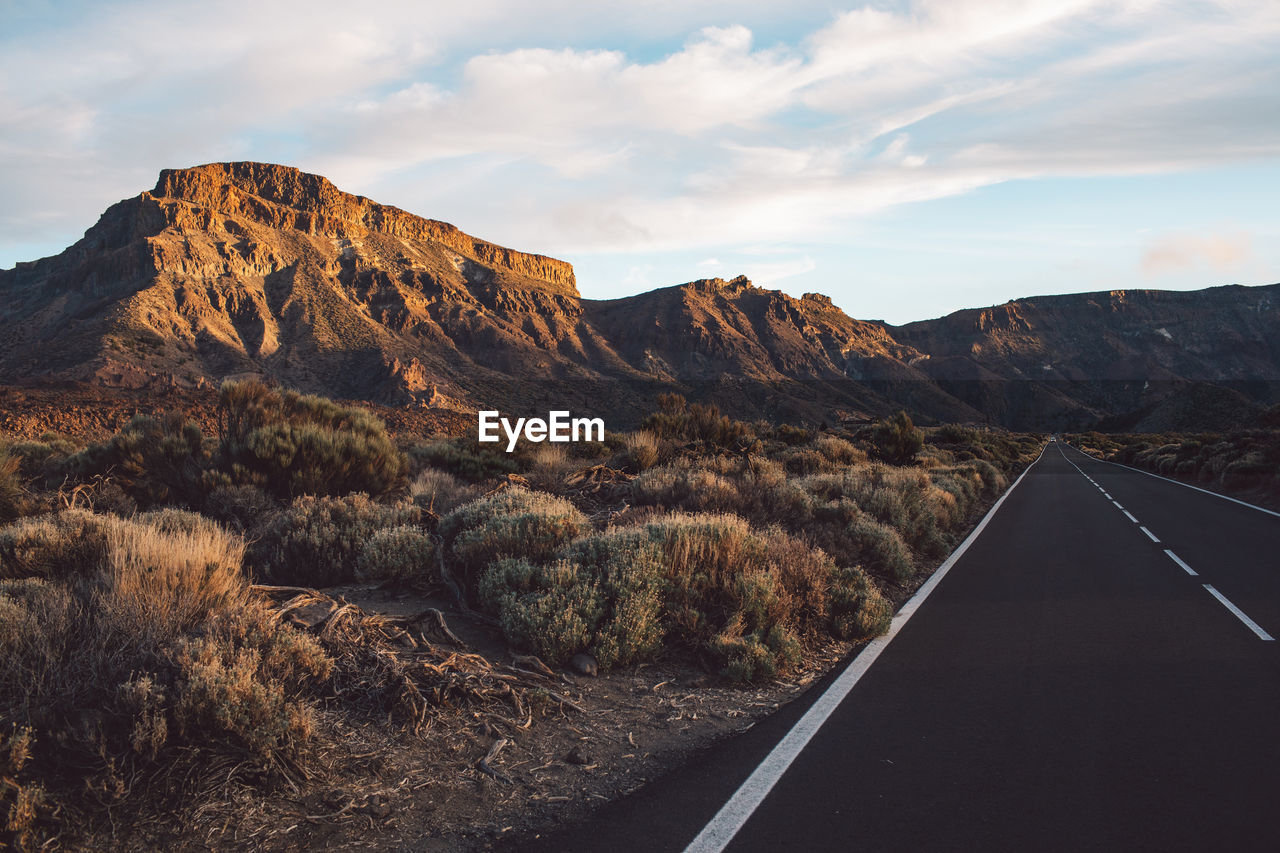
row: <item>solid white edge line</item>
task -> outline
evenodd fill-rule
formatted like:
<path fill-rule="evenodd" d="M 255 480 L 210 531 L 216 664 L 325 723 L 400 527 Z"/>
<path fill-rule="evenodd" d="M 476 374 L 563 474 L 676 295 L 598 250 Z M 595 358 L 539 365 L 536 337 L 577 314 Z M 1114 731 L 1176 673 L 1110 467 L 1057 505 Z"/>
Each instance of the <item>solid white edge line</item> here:
<path fill-rule="evenodd" d="M 1140 526 L 1140 530 L 1148 536 L 1154 543 L 1159 543 L 1160 541 L 1151 531 L 1144 526 Z"/>
<path fill-rule="evenodd" d="M 1208 584 L 1201 585 L 1239 619 L 1264 641 L 1274 641 L 1274 638 L 1270 635 L 1212 586 Z"/>
<path fill-rule="evenodd" d="M 1043 448 L 1041 454 L 1023 472 L 996 502 L 973 530 L 894 617 L 887 633 L 871 641 L 852 661 L 756 768 L 712 819 L 685 849 L 685 853 L 720 853 L 730 843 L 803 749 L 916 611 L 982 532 L 1008 497 L 1045 453 Z"/>
<path fill-rule="evenodd" d="M 1133 522 L 1138 524 L 1138 519 L 1132 515 L 1129 511 L 1125 510 L 1121 511 Z"/>
<path fill-rule="evenodd" d="M 1271 510 L 1210 490 L 1159 475 L 1140 469 L 1096 457 L 1072 447 L 1089 459 L 1130 470 L 1214 496 L 1280 518 L 1280 512 Z"/>
<path fill-rule="evenodd" d="M 1198 576 L 1198 573 L 1195 571 L 1172 551 L 1168 549 L 1164 549 L 1164 553 L 1191 576 Z"/>

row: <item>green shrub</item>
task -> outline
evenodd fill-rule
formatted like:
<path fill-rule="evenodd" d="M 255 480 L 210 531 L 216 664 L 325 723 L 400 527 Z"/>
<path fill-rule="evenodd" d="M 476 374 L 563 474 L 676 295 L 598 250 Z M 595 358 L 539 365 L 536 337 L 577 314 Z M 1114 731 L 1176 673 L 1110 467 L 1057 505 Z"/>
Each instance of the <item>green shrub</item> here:
<path fill-rule="evenodd" d="M 915 570 L 910 552 L 902 538 L 893 528 L 864 515 L 851 522 L 844 533 L 849 543 L 848 557 L 866 567 L 876 575 L 901 582 L 911 577 Z"/>
<path fill-rule="evenodd" d="M 440 521 L 439 531 L 448 546 L 447 556 L 451 570 L 456 572 L 469 591 L 473 591 L 481 573 L 489 563 L 506 558 L 525 557 L 535 562 L 548 561 L 558 548 L 585 532 L 589 527 L 586 517 L 568 501 L 542 492 L 535 492 L 519 487 L 512 487 L 491 494 L 457 508 Z"/>
<path fill-rule="evenodd" d="M 414 467 L 427 467 L 441 470 L 469 483 L 475 483 L 517 472 L 519 468 L 517 461 L 509 454 L 482 445 L 473 439 L 450 439 L 414 446 L 408 453 Z"/>
<path fill-rule="evenodd" d="M 222 424 L 221 463 L 239 481 L 255 482 L 282 498 L 300 495 L 343 495 L 360 491 L 379 497 L 403 484 L 408 462 L 387 434 L 384 423 L 367 410 L 342 406 L 328 399 L 272 389 L 254 381 L 223 383 L 219 398 L 219 412 Z"/>
<path fill-rule="evenodd" d="M 831 631 L 836 637 L 848 640 L 860 640 L 871 639 L 888 631 L 892 616 L 891 606 L 875 587 L 865 573 L 858 569 L 843 568 L 837 570 L 832 580 L 830 609 Z"/>
<path fill-rule="evenodd" d="M 161 416 L 135 415 L 108 441 L 90 445 L 67 460 L 66 467 L 77 481 L 86 482 L 94 478 L 108 478 L 140 506 L 146 507 L 169 504 L 198 505 L 203 493 L 202 474 L 211 461 L 200 427 L 177 414 L 169 413 Z"/>
<path fill-rule="evenodd" d="M 386 505 L 375 503 L 366 495 L 358 493 L 342 497 L 299 497 L 272 519 L 262 532 L 251 553 L 253 565 L 275 582 L 325 586 L 352 581 L 358 577 L 360 556 L 367 542 L 382 528 L 417 524 L 421 519 L 421 511 L 409 502 Z"/>
<path fill-rule="evenodd" d="M 878 423 L 871 431 L 871 439 L 877 454 L 882 460 L 894 465 L 907 465 L 913 462 L 916 455 L 923 447 L 923 434 L 914 425 L 906 412 L 901 410 L 890 419 Z"/>
<path fill-rule="evenodd" d="M 357 579 L 363 581 L 408 581 L 436 576 L 436 540 L 418 526 L 401 525 L 377 531 L 366 541 L 360 553 L 355 574 Z"/>
<path fill-rule="evenodd" d="M 678 394 L 662 394 L 658 399 L 660 410 L 646 417 L 640 427 L 663 439 L 674 439 L 701 443 L 704 448 L 743 451 L 758 449 L 759 443 L 751 426 L 723 415 L 716 405 L 690 404 Z"/>

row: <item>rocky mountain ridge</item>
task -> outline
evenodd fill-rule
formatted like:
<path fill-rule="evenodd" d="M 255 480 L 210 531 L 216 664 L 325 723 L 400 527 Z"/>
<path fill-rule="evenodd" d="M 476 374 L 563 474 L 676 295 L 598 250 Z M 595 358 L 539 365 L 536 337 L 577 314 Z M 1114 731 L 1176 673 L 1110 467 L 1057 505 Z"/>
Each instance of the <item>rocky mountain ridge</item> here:
<path fill-rule="evenodd" d="M 17 384 L 48 378 L 115 387 L 206 387 L 230 376 L 261 375 L 304 390 L 392 405 L 461 409 L 580 405 L 610 412 L 623 423 L 651 408 L 653 394 L 668 389 L 715 401 L 741 416 L 815 420 L 839 416 L 870 417 L 904 406 L 924 420 L 998 423 L 1018 427 L 1073 428 L 1129 412 L 1155 410 L 1185 382 L 1210 383 L 1250 405 L 1274 402 L 1280 372 L 1280 287 L 1218 288 L 1190 293 L 1135 291 L 1032 298 L 898 327 L 851 318 L 818 293 L 798 298 L 753 286 L 746 278 L 701 280 L 614 300 L 582 299 L 571 264 L 478 240 L 449 225 L 342 192 L 324 178 L 268 163 L 224 163 L 162 172 L 154 189 L 111 206 L 83 239 L 59 255 L 0 271 L 0 383 Z"/>

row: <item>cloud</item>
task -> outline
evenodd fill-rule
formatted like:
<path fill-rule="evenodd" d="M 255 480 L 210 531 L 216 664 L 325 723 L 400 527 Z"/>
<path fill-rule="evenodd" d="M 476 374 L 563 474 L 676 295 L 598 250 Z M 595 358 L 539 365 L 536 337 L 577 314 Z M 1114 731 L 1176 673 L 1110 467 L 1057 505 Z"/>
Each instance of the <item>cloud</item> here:
<path fill-rule="evenodd" d="M 830 15 L 827 3 L 636 0 L 611 6 L 609 16 L 587 16 L 571 1 L 474 0 L 465 4 L 379 0 L 357 17 L 335 2 L 173 4 L 136 1 L 65 6 L 64 19 L 26 15 L 0 39 L 0 233 L 17 245 L 81 230 L 110 202 L 150 186 L 158 169 L 236 157 L 284 161 L 326 174 L 340 186 L 428 215 L 456 220 L 481 235 L 554 254 L 695 248 L 706 258 L 722 246 L 839 239 L 852 222 L 900 205 L 962 194 L 997 183 L 1042 177 L 1151 174 L 1273 159 L 1280 146 L 1280 67 L 1272 58 L 1280 29 L 1280 6 L 1269 0 L 1154 3 L 1143 0 L 919 0 L 892 8 L 865 6 Z"/>
<path fill-rule="evenodd" d="M 1151 242 L 1143 252 L 1140 266 L 1145 276 L 1153 277 L 1174 273 L 1206 269 L 1215 273 L 1228 273 L 1237 271 L 1253 262 L 1254 256 L 1251 236 L 1245 233 L 1199 235 L 1189 234 L 1166 234 Z"/>

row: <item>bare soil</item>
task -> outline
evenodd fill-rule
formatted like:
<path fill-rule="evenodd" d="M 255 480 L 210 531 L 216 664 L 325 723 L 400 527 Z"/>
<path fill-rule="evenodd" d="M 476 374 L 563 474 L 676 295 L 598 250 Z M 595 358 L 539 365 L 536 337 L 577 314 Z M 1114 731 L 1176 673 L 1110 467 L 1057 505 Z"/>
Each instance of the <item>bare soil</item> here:
<path fill-rule="evenodd" d="M 130 844 L 138 849 L 290 850 L 295 849 L 408 849 L 428 851 L 477 851 L 579 821 L 603 804 L 655 780 L 713 742 L 741 732 L 794 698 L 851 650 L 849 644 L 833 644 L 812 655 L 792 680 L 761 686 L 729 686 L 691 663 L 659 662 L 592 677 L 558 668 L 544 689 L 570 701 L 544 702 L 517 725 L 507 716 L 469 707 L 435 710 L 417 736 L 395 721 L 374 721 L 353 729 L 348 715 L 324 714 L 325 740 L 343 745 L 321 758 L 313 781 L 263 794 L 261 788 L 231 783 L 177 830 L 166 825 L 133 837 Z M 522 671 L 529 661 L 508 648 L 496 629 L 436 597 L 366 586 L 348 586 L 325 591 L 368 612 L 404 617 L 438 607 L 459 639 L 492 662 Z"/>

